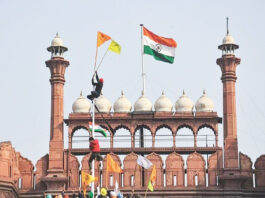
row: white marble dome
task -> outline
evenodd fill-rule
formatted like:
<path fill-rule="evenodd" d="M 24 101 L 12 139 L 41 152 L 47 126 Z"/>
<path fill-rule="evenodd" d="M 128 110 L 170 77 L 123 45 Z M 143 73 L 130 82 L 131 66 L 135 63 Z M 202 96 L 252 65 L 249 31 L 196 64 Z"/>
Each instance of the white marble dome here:
<path fill-rule="evenodd" d="M 192 101 L 186 94 L 184 90 L 183 91 L 183 95 L 181 96 L 180 97 L 176 102 L 175 104 L 175 108 L 177 113 L 183 113 L 192 112 L 193 110 L 194 105 Z"/>
<path fill-rule="evenodd" d="M 112 105 L 111 104 L 109 100 L 102 94 L 101 95 L 93 101 L 95 101 L 95 104 L 100 112 L 105 113 L 109 113 L 111 110 Z M 96 110 L 95 108 L 95 112 L 99 112 Z"/>
<path fill-rule="evenodd" d="M 121 95 L 115 102 L 113 108 L 114 108 L 114 112 L 130 112 L 132 108 L 131 102 L 130 102 L 124 94 L 123 90 L 121 93 Z"/>
<path fill-rule="evenodd" d="M 59 37 L 58 32 L 53 40 L 52 39 L 51 46 L 63 46 L 63 42 L 61 38 Z"/>
<path fill-rule="evenodd" d="M 235 44 L 234 38 L 230 35 L 228 34 L 224 37 L 223 42 L 223 44 Z"/>
<path fill-rule="evenodd" d="M 213 112 L 214 108 L 214 104 L 212 100 L 207 96 L 205 91 L 204 89 L 203 94 L 197 101 L 195 107 L 197 112 Z"/>
<path fill-rule="evenodd" d="M 152 104 L 149 99 L 148 99 L 145 97 L 143 91 L 141 97 L 140 96 L 136 102 L 135 101 L 134 107 L 134 111 L 137 112 L 148 112 L 152 111 Z"/>
<path fill-rule="evenodd" d="M 89 100 L 82 96 L 82 92 L 81 91 L 80 95 L 73 104 L 72 107 L 73 113 L 89 113 L 90 111 L 91 106 Z"/>
<path fill-rule="evenodd" d="M 170 99 L 166 96 L 165 97 L 164 91 L 163 91 L 161 96 L 157 99 L 154 105 L 155 111 L 158 112 L 172 112 L 173 106 L 173 105 Z"/>

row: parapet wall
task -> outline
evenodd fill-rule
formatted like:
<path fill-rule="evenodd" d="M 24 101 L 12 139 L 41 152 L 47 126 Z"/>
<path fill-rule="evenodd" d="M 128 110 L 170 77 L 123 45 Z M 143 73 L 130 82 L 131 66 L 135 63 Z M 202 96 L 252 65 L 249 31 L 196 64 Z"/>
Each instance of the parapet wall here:
<path fill-rule="evenodd" d="M 160 155 L 153 153 L 146 156 L 152 163 L 156 165 L 157 179 L 155 187 L 157 192 L 168 190 L 169 193 L 171 190 L 202 188 L 206 190 L 223 189 L 218 181 L 218 177 L 222 172 L 222 152 L 218 151 L 210 156 L 207 163 L 201 154 L 195 152 L 188 155 L 186 162 L 181 155 L 175 152 L 168 155 L 165 160 L 165 166 Z M 1 142 L 0 147 L 0 197 L 8 197 L 15 198 L 19 197 L 19 193 L 41 193 L 46 190 L 46 186 L 42 183 L 41 178 L 47 175 L 48 163 L 48 154 L 38 160 L 35 171 L 31 161 L 23 157 L 19 153 L 15 151 L 10 142 Z M 136 191 L 144 191 L 151 173 L 151 169 L 144 170 L 136 164 L 138 154 L 132 153 L 125 155 L 123 162 L 118 155 L 111 153 L 112 157 L 118 164 L 122 165 L 123 173 L 120 174 L 116 173 L 106 172 L 106 157 L 103 161 L 102 166 L 97 161 L 95 164 L 95 175 L 100 179 L 95 183 L 109 188 L 113 189 L 116 181 L 118 181 L 121 190 L 128 193 L 132 188 Z M 255 163 L 255 170 L 252 170 L 252 163 L 249 157 L 240 152 L 240 173 L 248 178 L 241 188 L 242 192 L 248 189 L 251 190 L 265 189 L 265 155 L 260 156 Z M 88 172 L 88 159 L 90 154 L 84 156 L 80 167 L 77 157 L 68 152 L 64 152 L 65 166 L 65 173 L 69 180 L 65 191 L 77 191 L 80 185 L 80 170 Z M 255 188 L 253 185 L 255 182 Z"/>

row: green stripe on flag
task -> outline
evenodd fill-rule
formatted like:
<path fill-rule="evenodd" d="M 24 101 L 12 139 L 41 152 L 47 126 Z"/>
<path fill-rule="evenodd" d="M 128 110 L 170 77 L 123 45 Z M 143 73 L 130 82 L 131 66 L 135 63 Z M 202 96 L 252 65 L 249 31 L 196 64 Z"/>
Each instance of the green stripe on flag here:
<path fill-rule="evenodd" d="M 148 54 L 151 55 L 157 60 L 170 63 L 172 64 L 174 61 L 174 57 L 169 56 L 159 53 L 151 48 L 149 47 L 151 46 L 144 45 L 144 54 Z"/>
<path fill-rule="evenodd" d="M 94 129 L 94 132 L 100 133 L 101 134 L 105 137 L 107 137 L 107 135 L 105 131 L 101 129 Z M 90 128 L 90 132 L 92 132 L 92 128 Z"/>

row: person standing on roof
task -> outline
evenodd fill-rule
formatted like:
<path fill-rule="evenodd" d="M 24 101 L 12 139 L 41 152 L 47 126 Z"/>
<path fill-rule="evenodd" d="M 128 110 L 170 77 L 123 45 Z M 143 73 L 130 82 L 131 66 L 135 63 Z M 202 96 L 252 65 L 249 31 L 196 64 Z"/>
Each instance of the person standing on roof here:
<path fill-rule="evenodd" d="M 96 98 L 98 98 L 100 96 L 104 81 L 103 78 L 99 78 L 97 72 L 95 72 L 96 76 L 96 78 L 97 82 L 94 82 L 94 77 L 93 75 L 92 81 L 92 85 L 95 86 L 95 90 L 90 92 L 92 93 L 86 97 L 89 98 L 87 99 L 94 100 Z"/>

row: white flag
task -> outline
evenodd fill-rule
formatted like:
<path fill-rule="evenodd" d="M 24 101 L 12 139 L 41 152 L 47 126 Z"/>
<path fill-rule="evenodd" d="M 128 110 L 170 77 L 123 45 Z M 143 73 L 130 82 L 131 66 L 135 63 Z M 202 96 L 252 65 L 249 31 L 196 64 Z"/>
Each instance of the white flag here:
<path fill-rule="evenodd" d="M 146 158 L 140 155 L 138 155 L 137 162 L 137 164 L 141 166 L 146 169 L 148 169 L 152 166 L 152 162 Z"/>

